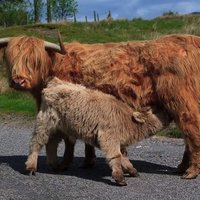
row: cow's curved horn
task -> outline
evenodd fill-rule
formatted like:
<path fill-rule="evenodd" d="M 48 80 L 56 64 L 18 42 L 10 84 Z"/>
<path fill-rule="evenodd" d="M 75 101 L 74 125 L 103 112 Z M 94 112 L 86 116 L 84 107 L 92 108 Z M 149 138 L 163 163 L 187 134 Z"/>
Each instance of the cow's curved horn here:
<path fill-rule="evenodd" d="M 5 38 L 0 38 L 0 47 L 6 46 L 11 39 L 12 38 L 9 37 Z"/>
<path fill-rule="evenodd" d="M 61 37 L 59 31 L 58 34 L 59 45 L 57 45 L 53 43 L 45 41 L 44 43 L 45 45 L 45 49 L 48 49 L 46 50 L 50 49 L 63 55 L 67 54 L 67 52 L 65 48 L 64 47 Z"/>

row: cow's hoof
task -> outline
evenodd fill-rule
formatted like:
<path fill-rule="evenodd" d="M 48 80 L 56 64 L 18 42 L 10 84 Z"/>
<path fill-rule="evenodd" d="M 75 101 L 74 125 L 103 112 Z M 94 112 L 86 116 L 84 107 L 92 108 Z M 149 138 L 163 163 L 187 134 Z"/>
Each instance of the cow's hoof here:
<path fill-rule="evenodd" d="M 180 177 L 183 179 L 195 179 L 198 175 L 199 174 L 193 173 L 187 173 L 187 172 Z"/>
<path fill-rule="evenodd" d="M 193 179 L 197 177 L 200 171 L 200 169 L 196 166 L 192 166 L 188 168 L 181 178 L 184 179 Z"/>

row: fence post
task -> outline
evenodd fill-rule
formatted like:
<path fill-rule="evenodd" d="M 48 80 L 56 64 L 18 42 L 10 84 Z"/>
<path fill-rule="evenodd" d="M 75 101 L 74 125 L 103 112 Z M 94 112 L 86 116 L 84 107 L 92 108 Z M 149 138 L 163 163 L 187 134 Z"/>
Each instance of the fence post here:
<path fill-rule="evenodd" d="M 94 11 L 94 22 L 96 22 L 96 11 Z"/>
<path fill-rule="evenodd" d="M 112 15 L 110 9 L 107 16 L 107 20 L 109 21 L 112 20 Z"/>
<path fill-rule="evenodd" d="M 75 11 L 73 14 L 74 18 L 74 22 L 76 23 L 77 22 L 76 17 Z"/>

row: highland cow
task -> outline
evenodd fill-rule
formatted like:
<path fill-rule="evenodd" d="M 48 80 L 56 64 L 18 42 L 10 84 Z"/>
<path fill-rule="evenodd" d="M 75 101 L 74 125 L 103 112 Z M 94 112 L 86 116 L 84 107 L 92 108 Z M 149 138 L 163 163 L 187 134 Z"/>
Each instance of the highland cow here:
<path fill-rule="evenodd" d="M 200 37 L 189 35 L 171 35 L 162 37 L 156 40 L 140 42 L 130 42 L 99 44 L 90 44 L 70 43 L 66 44 L 60 49 L 65 49 L 67 53 L 64 56 L 54 52 L 54 50 L 47 48 L 43 40 L 31 37 L 16 37 L 9 39 L 0 41 L 0 46 L 6 46 L 4 55 L 8 66 L 9 76 L 10 82 L 13 87 L 30 91 L 36 99 L 39 107 L 41 100 L 41 91 L 43 87 L 44 80 L 49 76 L 56 76 L 63 80 L 84 85 L 89 88 L 97 89 L 114 96 L 130 106 L 136 109 L 147 106 L 155 106 L 161 110 L 166 110 L 182 131 L 186 146 L 182 162 L 178 167 L 179 172 L 184 173 L 183 178 L 194 178 L 200 173 L 200 113 L 199 109 L 200 95 Z M 93 162 L 95 154 L 93 147 L 87 146 L 86 151 L 86 161 Z M 56 147 L 54 139 L 51 139 L 47 146 L 47 156 L 49 151 Z M 66 152 L 73 152 L 73 145 L 66 145 Z M 64 142 L 70 144 L 69 140 Z"/>
<path fill-rule="evenodd" d="M 160 114 L 156 115 L 149 111 L 141 113 L 135 111 L 125 104 L 114 97 L 96 90 L 87 89 L 83 86 L 62 81 L 54 77 L 43 91 L 41 108 L 37 116 L 35 129 L 33 134 L 29 157 L 26 163 L 26 169 L 32 172 L 36 172 L 37 164 L 38 154 L 41 149 L 48 141 L 52 134 L 56 134 L 56 130 L 61 131 L 66 137 L 70 138 L 71 142 L 75 143 L 76 139 L 80 139 L 89 144 L 100 148 L 105 154 L 107 160 L 112 170 L 112 176 L 118 185 L 126 185 L 123 174 L 122 168 L 127 171 L 132 176 L 137 176 L 137 170 L 132 165 L 127 157 L 122 154 L 121 150 L 127 146 L 152 135 L 163 128 L 167 120 Z"/>

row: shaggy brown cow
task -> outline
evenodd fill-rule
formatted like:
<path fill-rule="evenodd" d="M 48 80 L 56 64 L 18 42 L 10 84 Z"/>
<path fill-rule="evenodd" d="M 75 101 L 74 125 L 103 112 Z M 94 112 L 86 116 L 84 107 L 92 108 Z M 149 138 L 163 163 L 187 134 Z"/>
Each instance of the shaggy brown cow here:
<path fill-rule="evenodd" d="M 39 105 L 41 97 L 40 91 L 43 86 L 43 82 L 47 76 L 55 75 L 61 79 L 76 83 L 80 83 L 90 88 L 95 88 L 115 96 L 135 108 L 154 105 L 158 108 L 167 110 L 168 114 L 172 117 L 183 132 L 184 138 L 186 143 L 186 147 L 182 162 L 179 166 L 179 171 L 184 172 L 183 178 L 194 178 L 199 174 L 200 168 L 200 114 L 199 110 L 200 92 L 200 37 L 189 35 L 171 35 L 152 41 L 97 44 L 87 44 L 73 43 L 65 44 L 67 55 L 61 55 L 49 49 L 45 49 L 44 41 L 30 37 L 16 37 L 6 41 L 1 41 L 2 46 L 8 45 L 5 49 L 5 56 L 9 69 L 11 82 L 14 87 L 29 90 L 37 99 Z M 91 157 L 95 155 L 91 152 Z"/>

